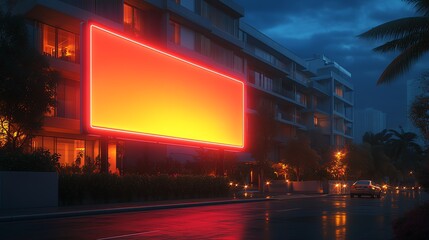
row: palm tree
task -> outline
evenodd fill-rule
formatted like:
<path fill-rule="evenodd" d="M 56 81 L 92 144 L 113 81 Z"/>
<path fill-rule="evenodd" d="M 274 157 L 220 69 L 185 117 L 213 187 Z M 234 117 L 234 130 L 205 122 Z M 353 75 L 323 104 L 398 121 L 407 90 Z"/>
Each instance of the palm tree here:
<path fill-rule="evenodd" d="M 391 147 L 391 158 L 397 162 L 400 162 L 407 157 L 410 153 L 414 152 L 415 153 L 421 153 L 422 151 L 421 147 L 417 142 L 416 144 L 417 139 L 417 135 L 415 133 L 409 132 L 405 132 L 402 127 L 400 127 L 400 131 L 393 130 L 388 131 L 392 133 L 392 137 L 388 140 L 387 144 Z"/>
<path fill-rule="evenodd" d="M 367 132 L 363 135 L 362 139 L 364 143 L 365 142 L 375 147 L 376 146 L 382 146 L 390 139 L 392 134 L 390 133 L 385 129 L 385 130 L 375 134 L 371 132 Z"/>
<path fill-rule="evenodd" d="M 378 79 L 377 84 L 378 85 L 392 82 L 396 77 L 405 72 L 422 56 L 429 51 L 429 0 L 402 0 L 414 6 L 417 14 L 422 14 L 421 16 L 409 17 L 393 20 L 375 27 L 359 35 L 361 38 L 377 40 L 387 40 L 387 42 L 373 49 L 374 51 L 383 53 L 400 50 L 400 54 L 389 64 Z"/>

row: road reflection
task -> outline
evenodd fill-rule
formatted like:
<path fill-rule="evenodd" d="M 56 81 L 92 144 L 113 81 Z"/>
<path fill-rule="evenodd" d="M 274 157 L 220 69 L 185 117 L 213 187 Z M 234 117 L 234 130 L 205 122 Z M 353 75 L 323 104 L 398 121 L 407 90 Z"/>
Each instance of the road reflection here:
<path fill-rule="evenodd" d="M 0 223 L 0 239 L 46 239 L 46 235 L 50 239 L 200 239 L 326 239 L 391 239 L 393 235 L 391 223 L 405 212 L 429 199 L 428 194 L 401 191 L 397 193 L 388 193 L 379 199 L 366 197 L 358 198 L 351 198 L 347 196 L 303 196 L 299 198 L 280 199 L 268 201 L 181 208 L 114 214 L 109 214 L 83 217 L 56 219 L 48 219 L 36 221 L 21 221 Z"/>
<path fill-rule="evenodd" d="M 170 211 L 160 212 L 162 216 L 154 216 L 155 221 L 149 223 L 146 219 L 143 220 L 145 228 L 153 230 L 160 230 L 151 232 L 145 235 L 145 237 L 153 237 L 157 239 L 238 239 L 244 239 L 244 223 L 238 220 L 244 217 L 243 208 L 234 209 L 232 208 L 226 211 L 215 211 L 216 208 L 208 207 L 203 209 L 204 211 L 199 212 L 191 211 L 194 209 L 185 209 L 174 211 L 175 212 Z M 169 212 L 174 215 L 164 215 Z"/>
<path fill-rule="evenodd" d="M 345 239 L 347 231 L 347 214 L 346 210 L 347 204 L 344 198 L 340 198 L 333 201 L 332 204 L 334 212 L 323 211 L 321 218 L 322 231 L 323 239 L 332 239 L 332 235 L 334 239 Z"/>

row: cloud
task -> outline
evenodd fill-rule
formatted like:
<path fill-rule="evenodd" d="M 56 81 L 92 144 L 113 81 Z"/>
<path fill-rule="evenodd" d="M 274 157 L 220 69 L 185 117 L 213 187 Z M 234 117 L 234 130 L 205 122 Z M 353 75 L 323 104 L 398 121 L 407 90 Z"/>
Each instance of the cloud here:
<path fill-rule="evenodd" d="M 245 8 L 245 16 L 243 20 L 304 59 L 317 54 L 322 54 L 337 62 L 351 72 L 355 89 L 355 108 L 372 107 L 384 111 L 388 114 L 390 128 L 405 124 L 406 118 L 406 92 L 405 83 L 407 78 L 414 78 L 423 67 L 417 64 L 412 71 L 391 85 L 385 86 L 376 86 L 376 81 L 384 69 L 396 54 L 381 54 L 373 52 L 372 48 L 376 47 L 378 43 L 356 38 L 359 34 L 385 22 L 404 17 L 415 15 L 413 8 L 400 0 L 350 0 L 346 1 L 330 0 L 310 0 L 288 1 L 268 0 L 260 1 L 234 0 Z"/>

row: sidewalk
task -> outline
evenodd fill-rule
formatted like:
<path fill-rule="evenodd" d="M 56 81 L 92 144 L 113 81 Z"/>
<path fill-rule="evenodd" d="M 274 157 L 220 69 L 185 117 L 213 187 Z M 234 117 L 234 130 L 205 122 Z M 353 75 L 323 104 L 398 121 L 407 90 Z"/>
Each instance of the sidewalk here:
<path fill-rule="evenodd" d="M 204 199 L 192 199 L 180 200 L 162 201 L 144 202 L 124 203 L 110 204 L 88 205 L 82 205 L 62 207 L 44 208 L 20 209 L 12 209 L 0 210 L 0 222 L 5 222 L 31 220 L 55 218 L 73 217 L 94 215 L 120 213 L 131 212 L 167 209 L 192 207 L 216 205 L 242 203 L 275 200 L 279 200 L 314 197 L 320 197 L 325 195 L 288 194 L 286 195 L 279 195 L 254 197 L 250 198 L 226 198 Z"/>

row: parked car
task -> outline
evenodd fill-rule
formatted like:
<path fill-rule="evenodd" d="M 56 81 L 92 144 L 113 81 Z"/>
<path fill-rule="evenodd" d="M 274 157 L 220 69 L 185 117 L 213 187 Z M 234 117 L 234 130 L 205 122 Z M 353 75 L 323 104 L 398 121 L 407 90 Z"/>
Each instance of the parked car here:
<path fill-rule="evenodd" d="M 352 197 L 352 198 L 356 195 L 359 197 L 363 196 L 361 195 L 366 195 L 370 196 L 374 198 L 376 195 L 379 199 L 381 196 L 381 188 L 372 181 L 370 180 L 359 180 L 354 183 L 353 184 L 350 189 L 350 197 Z"/>

